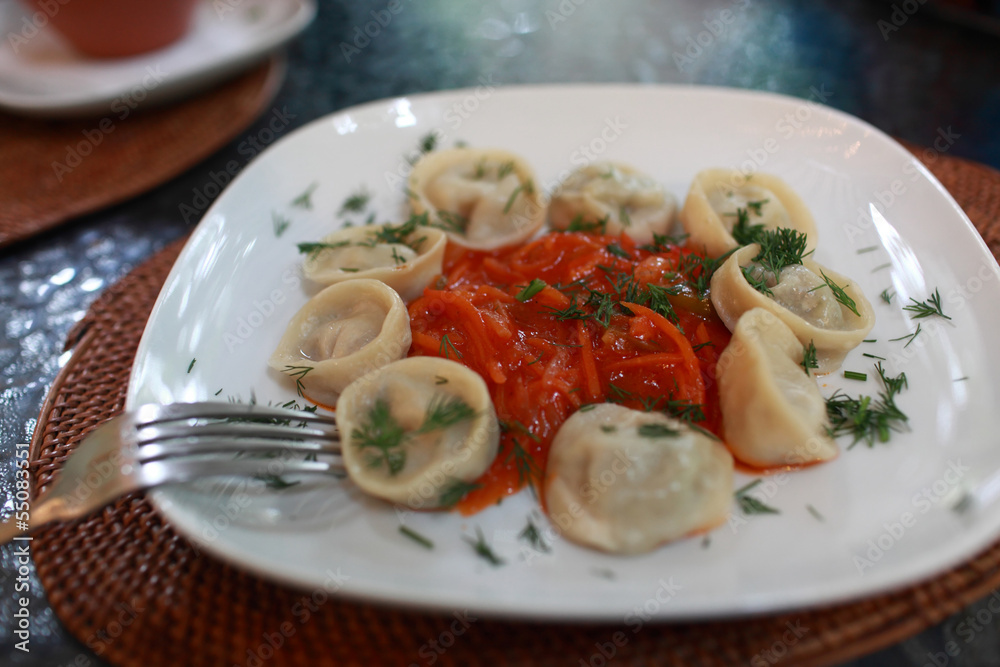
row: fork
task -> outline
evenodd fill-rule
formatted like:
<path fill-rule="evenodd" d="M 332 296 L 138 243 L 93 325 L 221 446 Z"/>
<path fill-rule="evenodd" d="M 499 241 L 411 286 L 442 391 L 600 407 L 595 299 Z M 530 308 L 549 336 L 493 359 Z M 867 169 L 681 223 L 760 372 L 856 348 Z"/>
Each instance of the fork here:
<path fill-rule="evenodd" d="M 75 519 L 86 515 L 131 491 L 214 476 L 260 476 L 266 466 L 275 464 L 275 456 L 296 453 L 308 454 L 305 458 L 280 458 L 280 474 L 321 473 L 343 476 L 345 472 L 340 455 L 338 430 L 334 418 L 283 408 L 215 402 L 145 405 L 114 418 L 95 429 L 68 458 L 51 488 L 41 497 L 32 502 L 29 521 L 20 513 L 0 524 L 0 545 L 53 521 Z"/>

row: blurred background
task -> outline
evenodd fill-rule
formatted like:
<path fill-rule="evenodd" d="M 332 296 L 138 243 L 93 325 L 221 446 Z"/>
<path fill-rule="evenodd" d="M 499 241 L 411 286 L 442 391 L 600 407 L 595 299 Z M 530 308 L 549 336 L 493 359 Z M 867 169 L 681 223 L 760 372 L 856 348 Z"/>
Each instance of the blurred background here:
<path fill-rule="evenodd" d="M 248 141 L 268 136 L 263 145 L 333 111 L 380 98 L 461 87 L 603 82 L 694 84 L 755 89 L 819 101 L 859 117 L 892 136 L 923 146 L 943 145 L 948 154 L 1000 167 L 1000 3 L 849 0 L 542 0 L 486 0 L 482 1 L 402 0 L 401 9 L 371 37 L 362 28 L 387 7 L 385 0 L 320 1 L 315 21 L 287 47 L 287 74 L 272 103 L 258 120 L 201 163 L 136 197 L 82 217 L 37 237 L 0 249 L 0 293 L 7 336 L 0 343 L 0 366 L 3 370 L 0 471 L 10 481 L 14 464 L 10 443 L 27 441 L 44 394 L 58 371 L 66 332 L 103 290 L 162 247 L 190 232 L 198 217 L 183 208 L 197 197 L 214 198 L 218 191 L 206 189 L 210 173 L 224 171 L 235 161 L 242 170 L 258 151 L 245 149 Z M 11 633 L 16 566 L 10 549 L 0 549 L 0 665 L 102 665 L 101 659 L 62 630 L 32 574 L 33 630 L 30 655 L 14 650 Z M 974 641 L 940 663 L 946 643 L 957 640 L 956 626 L 986 607 L 985 601 L 900 644 L 849 664 L 859 666 L 1000 665 L 1000 620 L 993 615 Z M 663 146 L 667 159 L 684 159 Z M 241 0 L 214 0 L 238 8 Z M 73 257 L 71 273 L 65 273 L 66 257 Z M 275 112 L 286 120 L 275 125 Z"/>

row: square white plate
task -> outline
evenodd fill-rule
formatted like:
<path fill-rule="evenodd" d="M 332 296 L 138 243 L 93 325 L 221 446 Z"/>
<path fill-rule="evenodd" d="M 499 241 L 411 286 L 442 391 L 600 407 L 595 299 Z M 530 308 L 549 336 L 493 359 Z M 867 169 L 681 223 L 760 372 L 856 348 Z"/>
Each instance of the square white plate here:
<path fill-rule="evenodd" d="M 868 353 L 884 357 L 888 373 L 906 372 L 910 387 L 897 398 L 913 429 L 871 449 L 860 444 L 830 463 L 764 479 L 757 494 L 781 514 L 733 518 L 709 537 L 673 543 L 648 555 L 624 558 L 589 551 L 562 540 L 542 521 L 552 552 L 539 555 L 517 537 L 537 505 L 527 492 L 477 515 L 398 513 L 391 507 L 363 498 L 346 483 L 269 492 L 243 487 L 204 492 L 188 487 L 157 490 L 152 498 L 172 524 L 203 548 L 263 576 L 306 588 L 333 584 L 345 595 L 406 605 L 535 618 L 638 620 L 732 616 L 843 601 L 906 585 L 968 558 L 997 538 L 1000 518 L 990 481 L 1000 469 L 1000 414 L 995 379 L 1000 373 L 1000 271 L 985 245 L 947 191 L 907 152 L 882 133 L 857 119 L 811 102 L 763 93 L 696 87 L 583 86 L 494 89 L 486 87 L 379 101 L 319 119 L 269 148 L 226 189 L 200 223 L 166 281 L 140 343 L 127 403 L 209 400 L 229 396 L 279 402 L 294 398 L 294 384 L 267 369 L 266 361 L 292 315 L 312 293 L 299 278 L 298 242 L 316 240 L 343 222 L 336 214 L 346 196 L 365 186 L 382 218 L 402 220 L 407 157 L 429 131 L 440 131 L 442 147 L 459 140 L 512 150 L 526 158 L 547 190 L 569 171 L 593 159 L 621 160 L 651 174 L 682 200 L 696 171 L 716 165 L 775 173 L 786 179 L 812 209 L 820 232 L 816 260 L 857 281 L 876 308 L 877 322 L 869 343 L 851 353 L 843 368 L 869 372 L 867 383 L 822 377 L 823 392 L 875 393 L 880 389 Z M 917 324 L 901 309 L 910 299 L 925 300 L 937 288 L 952 320 L 924 319 L 922 333 L 908 346 L 888 340 L 913 332 Z M 505 565 L 494 568 L 475 555 L 466 540 L 479 528 Z M 400 521 L 434 541 L 434 550 L 425 550 L 397 532 Z M 973 488 L 979 500 L 967 512 L 955 512 L 952 505 Z M 291 203 L 314 184 L 310 210 Z M 282 235 L 275 234 L 274 215 L 290 221 Z M 886 287 L 896 295 L 888 306 L 877 297 Z"/>

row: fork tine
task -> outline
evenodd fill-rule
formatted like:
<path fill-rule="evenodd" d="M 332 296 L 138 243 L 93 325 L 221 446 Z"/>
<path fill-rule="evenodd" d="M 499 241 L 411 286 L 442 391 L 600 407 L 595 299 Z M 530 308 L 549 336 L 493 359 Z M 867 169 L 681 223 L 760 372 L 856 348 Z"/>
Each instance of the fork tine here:
<path fill-rule="evenodd" d="M 245 404 L 217 402 L 201 402 L 203 403 L 149 404 L 140 406 L 133 412 L 137 425 L 144 426 L 164 422 L 193 419 L 258 419 L 265 418 L 298 422 L 336 424 L 335 417 L 285 408 Z"/>
<path fill-rule="evenodd" d="M 232 476 L 247 477 L 268 474 L 267 468 L 268 460 L 262 459 L 233 459 L 227 460 L 190 458 L 173 458 L 165 460 L 148 462 L 142 465 L 141 471 L 143 486 L 156 486 L 161 484 L 186 482 L 212 476 Z M 280 460 L 281 467 L 280 474 L 323 473 L 340 476 L 345 470 L 338 464 L 325 461 L 293 460 Z"/>
<path fill-rule="evenodd" d="M 289 442 L 263 438 L 258 439 L 242 437 L 236 438 L 215 437 L 210 439 L 194 438 L 168 440 L 140 446 L 135 454 L 136 462 L 144 463 L 163 458 L 210 454 L 239 453 L 244 452 L 258 455 L 272 453 L 320 454 L 327 456 L 340 456 L 340 450 L 331 448 L 326 440 Z"/>
<path fill-rule="evenodd" d="M 335 426 L 321 424 L 316 427 L 294 427 L 271 424 L 263 424 L 251 422 L 215 423 L 192 425 L 184 423 L 174 424 L 160 422 L 153 425 L 138 427 L 136 441 L 140 446 L 164 440 L 195 437 L 202 438 L 210 438 L 218 436 L 231 437 L 266 438 L 292 442 L 297 441 L 323 439 L 332 443 L 338 441 L 338 432 Z"/>

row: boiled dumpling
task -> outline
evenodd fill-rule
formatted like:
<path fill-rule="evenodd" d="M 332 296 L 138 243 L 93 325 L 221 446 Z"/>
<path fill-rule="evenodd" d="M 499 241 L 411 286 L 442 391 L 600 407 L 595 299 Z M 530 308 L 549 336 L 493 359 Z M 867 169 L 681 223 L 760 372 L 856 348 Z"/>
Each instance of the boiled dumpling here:
<path fill-rule="evenodd" d="M 486 384 L 477 373 L 456 362 L 434 357 L 411 357 L 385 366 L 347 387 L 337 403 L 337 418 L 342 444 L 343 458 L 349 476 L 364 491 L 377 497 L 416 509 L 431 509 L 454 503 L 475 479 L 484 473 L 496 456 L 499 442 L 499 426 Z"/>
<path fill-rule="evenodd" d="M 806 258 L 801 263 L 784 267 L 777 277 L 754 262 L 760 248 L 758 244 L 752 244 L 734 252 L 714 274 L 711 280 L 711 300 L 721 318 L 730 330 L 734 330 L 740 317 L 748 310 L 758 307 L 768 310 L 784 322 L 803 346 L 813 342 L 817 351 L 818 373 L 828 373 L 837 369 L 849 351 L 861 343 L 874 325 L 875 319 L 871 304 L 853 281 Z M 854 302 L 857 314 L 839 301 L 824 279 L 824 275 Z M 771 294 L 767 295 L 751 286 L 744 272 L 744 267 L 752 278 L 763 282 Z"/>
<path fill-rule="evenodd" d="M 369 279 L 356 279 L 337 283 L 324 289 L 306 303 L 292 319 L 268 363 L 273 368 L 294 378 L 299 392 L 311 400 L 331 407 L 346 386 L 369 371 L 404 357 L 407 353 L 411 342 L 409 319 L 405 304 L 395 291 L 380 281 Z"/>
<path fill-rule="evenodd" d="M 565 230 L 576 220 L 586 227 L 599 223 L 607 234 L 624 234 L 640 243 L 651 242 L 654 234 L 667 234 L 674 221 L 677 201 L 663 187 L 644 174 L 626 165 L 606 162 L 592 164 L 575 171 L 564 180 L 552 197 L 549 207 L 550 223 L 554 229 Z"/>
<path fill-rule="evenodd" d="M 467 148 L 456 148 L 426 153 L 414 166 L 409 178 L 410 205 L 414 214 L 428 214 L 428 224 L 442 228 L 455 244 L 474 249 L 493 249 L 521 242 L 532 236 L 544 222 L 545 208 L 531 168 L 518 156 L 505 151 Z"/>
<path fill-rule="evenodd" d="M 303 244 L 310 249 L 303 265 L 303 273 L 309 280 L 327 285 L 351 279 L 368 278 L 379 280 L 396 290 L 405 301 L 409 302 L 420 296 L 425 288 L 441 271 L 446 239 L 444 232 L 436 228 L 416 226 L 416 220 L 411 221 L 395 226 L 389 224 L 343 228 L 325 237 L 318 244 Z"/>
<path fill-rule="evenodd" d="M 733 229 L 743 216 L 746 226 L 763 225 L 764 229 L 787 228 L 797 230 L 807 236 L 807 250 L 815 249 L 817 241 L 817 230 L 812 216 L 802 199 L 781 179 L 774 175 L 759 173 L 748 175 L 736 170 L 720 169 L 707 169 L 696 174 L 679 216 L 688 236 L 688 245 L 705 252 L 708 257 L 717 257 L 748 242 L 745 238 L 739 242 L 733 235 Z"/>
<path fill-rule="evenodd" d="M 724 521 L 732 501 L 733 458 L 721 443 L 664 414 L 635 411 L 616 404 L 602 404 L 574 413 L 558 431 L 552 443 L 545 478 L 545 501 L 550 517 L 566 537 L 581 544 L 614 553 L 645 553 L 664 543 L 713 528 Z"/>
<path fill-rule="evenodd" d="M 803 367 L 804 346 L 778 317 L 764 308 L 752 308 L 739 318 L 731 341 L 720 356 L 716 367 L 725 435 L 730 449 L 740 461 L 758 467 L 797 465 L 832 459 L 838 454 L 837 446 L 827 434 L 828 420 L 825 401 L 814 378 Z"/>

